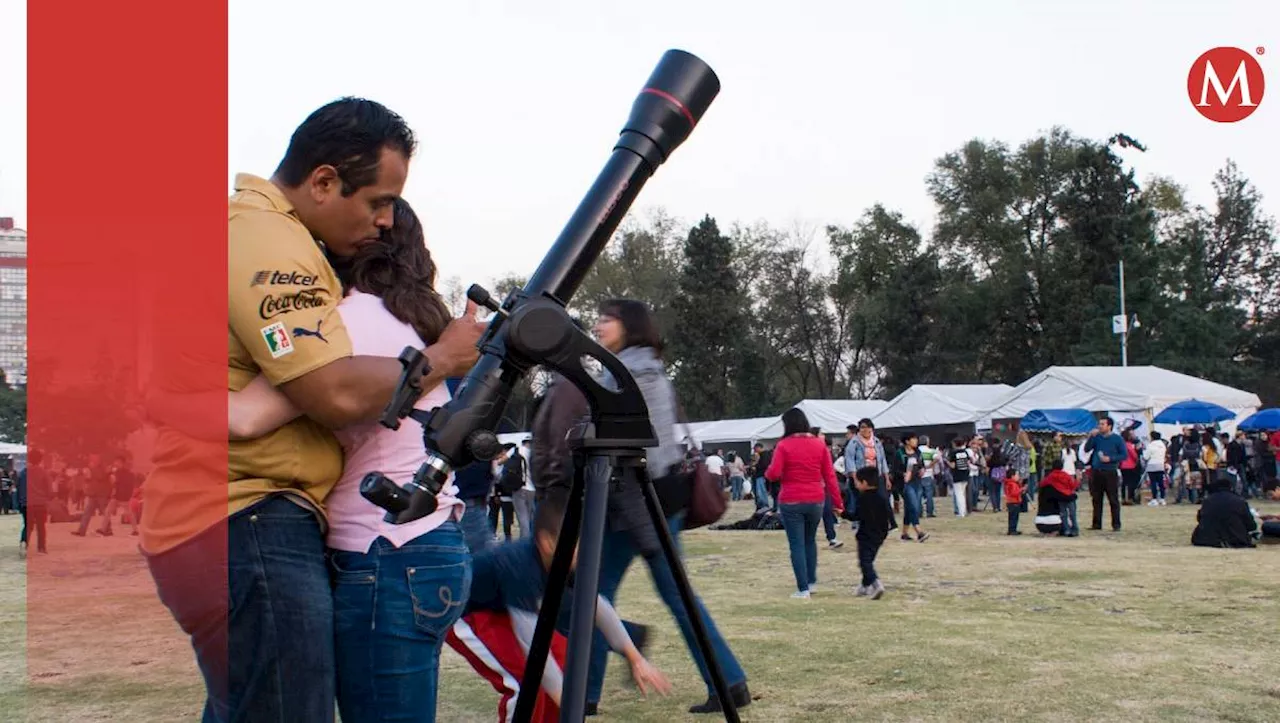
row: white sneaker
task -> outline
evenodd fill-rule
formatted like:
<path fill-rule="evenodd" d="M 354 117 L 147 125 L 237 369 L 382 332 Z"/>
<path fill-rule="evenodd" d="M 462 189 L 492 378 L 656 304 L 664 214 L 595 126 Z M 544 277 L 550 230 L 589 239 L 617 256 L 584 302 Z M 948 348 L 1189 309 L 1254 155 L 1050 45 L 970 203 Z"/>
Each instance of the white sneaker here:
<path fill-rule="evenodd" d="M 791 597 L 793 599 L 810 599 L 810 593 L 809 589 L 804 591 L 798 591 L 792 594 Z"/>
<path fill-rule="evenodd" d="M 880 580 L 877 580 L 868 590 L 868 594 L 872 600 L 877 600 L 881 598 L 885 591 L 884 587 Z"/>
<path fill-rule="evenodd" d="M 1153 499 L 1147 503 L 1147 506 L 1159 506 L 1159 500 L 1155 499 Z"/>
<path fill-rule="evenodd" d="M 818 587 L 817 584 L 811 584 L 808 589 L 808 593 L 812 594 L 816 593 L 818 591 Z"/>
<path fill-rule="evenodd" d="M 1167 500 L 1163 498 L 1159 501 L 1161 506 L 1167 506 Z"/>
<path fill-rule="evenodd" d="M 855 596 L 867 596 L 868 592 L 868 588 L 860 584 L 855 588 Z"/>

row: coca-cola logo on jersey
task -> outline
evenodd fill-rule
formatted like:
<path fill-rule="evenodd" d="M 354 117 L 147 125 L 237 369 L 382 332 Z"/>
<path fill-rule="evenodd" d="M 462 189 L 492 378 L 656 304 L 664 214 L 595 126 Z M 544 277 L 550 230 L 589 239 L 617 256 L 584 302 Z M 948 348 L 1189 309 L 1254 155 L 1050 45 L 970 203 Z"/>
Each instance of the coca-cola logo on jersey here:
<path fill-rule="evenodd" d="M 316 288 L 310 288 L 295 293 L 264 297 L 260 305 L 259 314 L 262 319 L 269 319 L 295 311 L 317 308 L 324 306 L 326 302 L 324 289 Z"/>

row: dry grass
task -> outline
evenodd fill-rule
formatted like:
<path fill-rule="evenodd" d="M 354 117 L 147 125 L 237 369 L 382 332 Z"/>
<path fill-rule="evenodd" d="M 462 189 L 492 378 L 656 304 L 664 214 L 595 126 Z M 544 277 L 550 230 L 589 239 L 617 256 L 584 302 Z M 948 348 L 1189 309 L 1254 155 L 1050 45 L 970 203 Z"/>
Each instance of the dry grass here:
<path fill-rule="evenodd" d="M 788 599 L 794 587 L 782 533 L 697 531 L 684 537 L 690 576 L 749 674 L 755 703 L 742 712 L 744 721 L 959 720 L 1269 721 L 1278 719 L 1280 684 L 1274 673 L 1276 626 L 1280 616 L 1280 545 L 1242 551 L 1194 549 L 1188 545 L 1195 507 L 1126 508 L 1124 533 L 1087 533 L 1078 539 L 1003 536 L 1004 516 L 984 512 L 963 520 L 948 515 L 927 521 L 934 538 L 923 544 L 888 541 L 877 565 L 890 591 L 882 601 L 857 600 L 849 593 L 858 571 L 847 526 L 843 551 L 820 551 L 821 591 L 809 602 Z M 84 540 L 69 536 L 71 525 L 51 525 L 53 554 L 33 564 L 31 636 L 26 627 L 24 567 L 15 550 L 19 518 L 0 516 L 0 719 L 42 721 L 168 721 L 197 719 L 203 696 L 186 639 L 154 598 L 149 577 L 128 536 Z M 651 588 L 647 571 L 636 564 L 624 587 L 619 607 L 626 617 L 658 626 L 651 656 L 678 684 L 673 698 L 644 701 L 624 683 L 625 667 L 612 660 L 601 717 L 629 721 L 686 720 L 685 708 L 705 694 L 680 637 Z M 440 721 L 493 721 L 496 696 L 456 655 L 444 652 Z M 749 502 L 731 511 L 731 520 L 746 515 Z"/>

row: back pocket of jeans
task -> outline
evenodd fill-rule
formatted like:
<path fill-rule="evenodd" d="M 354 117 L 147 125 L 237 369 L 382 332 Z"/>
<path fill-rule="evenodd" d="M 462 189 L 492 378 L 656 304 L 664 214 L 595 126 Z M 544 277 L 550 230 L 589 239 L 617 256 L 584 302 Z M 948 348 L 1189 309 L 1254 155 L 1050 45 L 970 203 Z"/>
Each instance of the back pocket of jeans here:
<path fill-rule="evenodd" d="M 462 614 L 470 591 L 472 572 L 469 560 L 450 565 L 407 567 L 405 572 L 412 605 L 415 625 L 421 632 L 434 637 L 443 638 L 447 631 Z"/>

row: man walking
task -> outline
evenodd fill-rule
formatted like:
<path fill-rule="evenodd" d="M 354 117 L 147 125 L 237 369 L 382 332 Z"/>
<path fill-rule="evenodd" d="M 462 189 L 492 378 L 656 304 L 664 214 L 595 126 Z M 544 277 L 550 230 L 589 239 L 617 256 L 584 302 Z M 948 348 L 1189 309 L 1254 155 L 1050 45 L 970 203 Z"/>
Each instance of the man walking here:
<path fill-rule="evenodd" d="M 1123 439 L 1114 432 L 1114 421 L 1108 415 L 1100 420 L 1098 427 L 1090 433 L 1083 449 L 1091 454 L 1090 460 L 1092 471 L 1089 484 L 1093 507 L 1092 530 L 1102 530 L 1103 497 L 1106 496 L 1111 508 L 1111 526 L 1114 531 L 1120 531 L 1121 527 L 1119 488 L 1119 466 L 1127 457 L 1127 449 Z"/>

